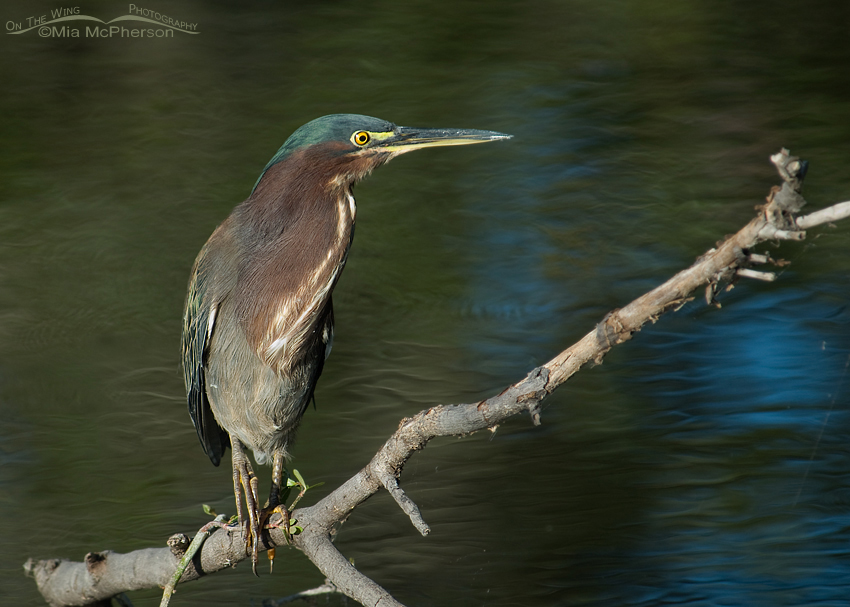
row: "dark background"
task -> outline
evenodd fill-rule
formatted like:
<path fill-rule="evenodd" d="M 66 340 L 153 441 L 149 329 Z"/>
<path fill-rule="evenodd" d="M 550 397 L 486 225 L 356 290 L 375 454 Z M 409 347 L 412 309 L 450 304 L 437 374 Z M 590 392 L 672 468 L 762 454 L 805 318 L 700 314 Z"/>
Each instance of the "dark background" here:
<path fill-rule="evenodd" d="M 212 467 L 200 447 L 186 410 L 178 359 L 182 308 L 191 262 L 213 229 L 250 190 L 266 162 L 295 128 L 322 114 L 357 111 L 406 125 L 493 129 L 516 135 L 507 143 L 419 152 L 397 159 L 358 186 L 357 236 L 336 294 L 337 342 L 294 449 L 294 464 L 310 481 L 327 483 L 307 498 L 315 500 L 361 468 L 403 417 L 435 404 L 469 402 L 494 394 L 583 335 L 608 312 L 663 281 L 749 219 L 777 179 L 767 157 L 784 146 L 812 161 L 805 192 L 813 209 L 850 198 L 850 5 L 844 1 L 552 1 L 454 2 L 162 2 L 140 5 L 198 25 L 199 34 L 152 40 L 40 38 L 37 31 L 0 37 L 0 515 L 0 605 L 43 605 L 21 565 L 28 557 L 81 559 L 89 550 L 159 547 L 172 532 L 197 530 L 206 520 L 201 504 L 233 512 L 229 466 Z M 793 262 L 773 285 L 743 281 L 713 310 L 698 299 L 612 352 L 601 366 L 584 370 L 548 400 L 540 429 L 522 415 L 491 433 L 435 441 L 408 463 L 401 479 L 434 531 L 422 539 L 386 494 L 378 494 L 356 511 L 337 538 L 341 551 L 400 600 L 411 605 L 848 605 L 850 334 L 850 222 L 811 231 L 806 243 L 764 247 Z M 299 552 L 282 550 L 275 575 L 254 579 L 247 564 L 181 588 L 174 605 L 247 605 L 321 584 L 322 576 Z M 0 12 L 4 23 L 72 4 L 11 1 Z M 107 21 L 127 13 L 127 2 L 85 2 L 80 12 Z M 132 593 L 135 605 L 158 605 L 158 591 Z"/>

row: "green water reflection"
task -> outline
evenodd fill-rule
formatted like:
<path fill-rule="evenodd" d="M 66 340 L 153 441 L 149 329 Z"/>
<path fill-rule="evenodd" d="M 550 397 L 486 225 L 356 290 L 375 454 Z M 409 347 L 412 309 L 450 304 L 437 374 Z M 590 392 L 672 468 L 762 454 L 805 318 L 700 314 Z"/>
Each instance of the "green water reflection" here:
<path fill-rule="evenodd" d="M 813 162 L 805 194 L 817 206 L 850 198 L 850 47 L 846 43 L 850 14 L 844 2 L 772 3 L 542 2 L 427 2 L 168 3 L 168 12 L 199 24 L 200 35 L 163 40 L 80 40 L 4 35 L 0 73 L 0 509 L 8 528 L 0 542 L 0 604 L 42 605 L 20 565 L 30 556 L 80 559 L 88 550 L 126 550 L 162 544 L 169 534 L 203 525 L 202 502 L 231 512 L 229 471 L 208 465 L 186 411 L 179 368 L 180 315 L 191 262 L 211 231 L 249 191 L 263 166 L 291 131 L 314 117 L 333 112 L 361 112 L 409 125 L 485 128 L 515 134 L 508 144 L 422 152 L 395 160 L 358 187 L 358 236 L 336 294 L 337 342 L 295 448 L 295 465 L 325 492 L 358 470 L 405 416 L 436 403 L 468 402 L 494 393 L 584 334 L 607 312 L 657 284 L 745 222 L 776 180 L 766 158 L 784 144 Z M 435 531 L 421 539 L 385 494 L 371 499 L 343 528 L 337 543 L 367 573 L 410 605 L 720 605 L 845 605 L 848 570 L 848 357 L 850 353 L 850 226 L 842 225 L 804 243 L 770 250 L 794 262 L 774 285 L 741 283 L 716 311 L 695 302 L 580 374 L 551 399 L 538 429 L 521 417 L 490 435 L 437 441 L 408 463 L 402 481 Z M 255 580 L 246 566 L 185 587 L 177 597 L 181 605 L 244 605 L 319 584 L 322 576 L 294 551 L 276 574 Z M 54 4 L 5 2 L 3 21 L 48 12 Z M 92 1 L 81 9 L 106 21 L 125 12 L 125 5 Z M 157 592 L 139 592 L 134 604 L 155 605 Z"/>

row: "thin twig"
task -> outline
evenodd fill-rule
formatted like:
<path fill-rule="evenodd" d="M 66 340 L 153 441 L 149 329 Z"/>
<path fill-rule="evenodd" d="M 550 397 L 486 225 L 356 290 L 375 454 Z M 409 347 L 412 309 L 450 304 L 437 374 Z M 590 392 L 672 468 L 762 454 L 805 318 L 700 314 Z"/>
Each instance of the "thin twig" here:
<path fill-rule="evenodd" d="M 795 222 L 799 228 L 804 230 L 821 224 L 834 222 L 850 217 L 850 201 L 838 203 L 805 216 L 798 217 Z"/>
<path fill-rule="evenodd" d="M 425 522 L 417 505 L 410 499 L 399 485 L 397 478 L 390 472 L 382 471 L 379 477 L 382 485 L 394 499 L 399 506 L 409 517 L 414 527 L 424 536 L 429 534 L 431 530 L 427 523 Z"/>
<path fill-rule="evenodd" d="M 164 589 L 160 607 L 167 607 L 176 586 L 186 569 L 213 529 L 225 526 L 225 515 L 218 515 L 215 519 L 202 527 L 198 532 L 187 549 L 180 561 L 173 575 Z"/>
<path fill-rule="evenodd" d="M 775 281 L 777 277 L 776 273 L 770 272 L 762 272 L 753 270 L 746 268 L 739 268 L 736 272 L 737 275 L 742 277 L 759 280 L 767 282 L 771 282 Z"/>

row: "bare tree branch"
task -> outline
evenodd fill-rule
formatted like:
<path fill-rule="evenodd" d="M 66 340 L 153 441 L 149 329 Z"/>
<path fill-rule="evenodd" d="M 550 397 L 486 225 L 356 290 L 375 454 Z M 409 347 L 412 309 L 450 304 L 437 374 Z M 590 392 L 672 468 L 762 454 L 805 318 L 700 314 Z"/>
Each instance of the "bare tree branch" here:
<path fill-rule="evenodd" d="M 773 282 L 777 274 L 748 268 L 752 265 L 786 264 L 750 250 L 765 240 L 805 240 L 806 229 L 850 216 L 850 202 L 841 203 L 805 216 L 796 216 L 806 202 L 799 192 L 808 165 L 784 150 L 770 158 L 783 180 L 782 187 L 774 187 L 753 220 L 674 277 L 620 309 L 612 311 L 582 339 L 495 396 L 477 403 L 435 406 L 401 422 L 397 430 L 363 469 L 312 507 L 298 509 L 291 515 L 304 530 L 292 540 L 320 570 L 334 587 L 365 606 L 401 606 L 386 590 L 358 571 L 332 544 L 335 526 L 344 521 L 358 505 L 383 488 L 391 494 L 419 532 L 426 536 L 430 530 L 416 505 L 397 484 L 405 462 L 417 451 L 423 449 L 433 437 L 463 435 L 495 426 L 526 409 L 535 425 L 539 423 L 541 401 L 591 360 L 598 363 L 611 348 L 630 339 L 648 322 L 655 322 L 663 313 L 680 308 L 696 289 L 705 286 L 706 300 L 711 305 L 722 284 L 744 277 Z M 189 542 L 186 536 L 179 534 L 169 539 L 169 548 L 141 550 L 124 555 L 111 552 L 89 553 L 83 563 L 55 560 L 26 562 L 25 569 L 34 577 L 44 598 L 55 607 L 97 603 L 124 591 L 166 585 Z M 210 535 L 181 578 L 183 582 L 229 567 L 248 557 L 241 528 L 221 528 Z M 281 529 L 270 529 L 261 549 L 285 544 L 286 539 Z"/>
<path fill-rule="evenodd" d="M 841 220 L 850 216 L 850 201 L 838 203 L 830 207 L 818 211 L 805 216 L 797 217 L 796 222 L 797 226 L 803 230 L 822 224 Z"/>

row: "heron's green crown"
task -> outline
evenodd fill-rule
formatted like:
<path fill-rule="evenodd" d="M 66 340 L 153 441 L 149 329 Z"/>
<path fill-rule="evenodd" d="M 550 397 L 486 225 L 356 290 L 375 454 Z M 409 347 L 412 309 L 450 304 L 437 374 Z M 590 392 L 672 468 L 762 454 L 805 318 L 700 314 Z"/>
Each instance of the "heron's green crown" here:
<path fill-rule="evenodd" d="M 267 164 L 254 186 L 256 188 L 266 171 L 274 165 L 282 161 L 298 149 L 318 144 L 335 141 L 343 143 L 348 143 L 352 134 L 356 131 L 361 130 L 375 132 L 390 132 L 397 128 L 394 124 L 385 120 L 358 114 L 332 114 L 315 119 L 298 128 L 286 141 Z"/>

